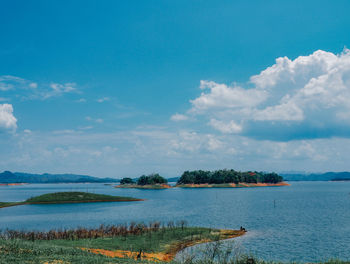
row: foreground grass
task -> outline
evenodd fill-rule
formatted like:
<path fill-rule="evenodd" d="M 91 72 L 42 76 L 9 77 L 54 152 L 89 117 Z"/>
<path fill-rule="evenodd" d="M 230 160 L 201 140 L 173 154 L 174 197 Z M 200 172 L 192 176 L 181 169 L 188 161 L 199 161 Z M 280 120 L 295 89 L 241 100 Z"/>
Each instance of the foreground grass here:
<path fill-rule="evenodd" d="M 137 251 L 141 250 L 145 252 L 170 252 L 172 248 L 178 245 L 191 242 L 193 243 L 204 241 L 213 241 L 239 236 L 244 234 L 244 232 L 237 230 L 230 230 L 222 231 L 214 229 L 195 227 L 176 227 L 172 228 L 162 228 L 157 231 L 152 231 L 141 234 L 129 234 L 124 236 L 108 237 L 92 239 L 66 240 L 52 240 L 50 244 L 61 246 L 95 248 L 110 250 L 116 250 Z M 41 243 L 41 240 L 36 242 Z"/>
<path fill-rule="evenodd" d="M 184 259 L 168 262 L 141 260 L 114 258 L 110 258 L 102 255 L 98 255 L 83 251 L 79 249 L 70 247 L 52 245 L 51 241 L 48 241 L 40 243 L 20 240 L 4 240 L 0 239 L 0 263 L 13 264 L 17 263 L 34 264 L 42 263 L 55 264 L 113 264 L 140 264 L 144 263 L 173 264 L 276 264 L 280 262 L 267 261 L 259 260 L 258 258 L 246 255 L 234 255 L 231 257 L 227 257 L 227 250 L 215 244 L 208 245 L 208 246 L 205 250 L 205 254 L 202 258 L 197 260 L 192 256 L 185 257 Z M 325 262 L 316 262 L 314 263 L 327 264 L 350 264 L 350 261 L 332 260 Z"/>
<path fill-rule="evenodd" d="M 38 196 L 30 198 L 25 201 L 19 202 L 0 202 L 0 208 L 19 205 L 30 204 L 47 204 L 68 203 L 77 203 L 100 202 L 111 202 L 134 201 L 143 201 L 140 199 L 130 197 L 114 196 L 102 194 L 89 193 L 85 192 L 58 192 L 56 193 L 51 193 Z"/>
<path fill-rule="evenodd" d="M 32 241 L 21 239 L 4 239 L 9 236 L 3 235 L 3 240 L 0 239 L 0 263 L 35 263 L 48 262 L 56 260 L 65 261 L 68 263 L 135 263 L 138 253 L 141 257 L 141 260 L 147 260 L 161 262 L 171 262 L 176 254 L 178 252 L 184 248 L 195 244 L 236 237 L 244 234 L 244 231 L 236 230 L 223 230 L 194 227 L 162 227 L 156 230 L 146 229 L 140 233 L 126 233 L 122 235 L 101 237 L 85 239 L 75 239 L 72 237 L 69 239 L 62 239 L 40 240 L 32 239 Z M 30 239 L 30 236 L 23 236 Z M 109 259 L 107 256 L 114 257 Z M 21 236 L 18 232 L 17 236 Z"/>
<path fill-rule="evenodd" d="M 48 241 L 40 243 L 14 239 L 16 240 L 0 240 L 0 263 L 4 263 L 8 264 L 17 263 L 35 264 L 40 263 L 55 263 L 59 264 L 78 263 L 90 264 L 119 263 L 132 264 L 137 262 L 131 259 L 113 259 L 100 255 L 85 252 L 77 248 L 57 246 Z M 136 263 L 150 263 L 146 261 L 140 261 Z"/>

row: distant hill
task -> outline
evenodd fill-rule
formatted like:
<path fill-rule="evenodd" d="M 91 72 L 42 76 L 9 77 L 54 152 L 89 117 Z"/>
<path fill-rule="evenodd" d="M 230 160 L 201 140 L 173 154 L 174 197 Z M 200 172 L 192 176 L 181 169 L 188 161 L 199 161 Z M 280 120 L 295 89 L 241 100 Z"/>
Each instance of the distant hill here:
<path fill-rule="evenodd" d="M 4 171 L 3 173 L 0 173 L 0 183 L 98 183 L 115 182 L 119 182 L 119 180 L 111 178 L 101 178 L 84 175 L 68 174 L 50 174 L 46 173 L 42 174 L 33 174 L 17 172 Z"/>
<path fill-rule="evenodd" d="M 283 176 L 283 178 L 287 181 L 329 181 L 346 180 L 350 180 L 350 172 L 328 172 L 324 173 L 280 173 L 279 175 Z"/>
<path fill-rule="evenodd" d="M 176 182 L 181 178 L 179 177 L 174 177 L 170 178 L 167 178 L 168 182 Z"/>

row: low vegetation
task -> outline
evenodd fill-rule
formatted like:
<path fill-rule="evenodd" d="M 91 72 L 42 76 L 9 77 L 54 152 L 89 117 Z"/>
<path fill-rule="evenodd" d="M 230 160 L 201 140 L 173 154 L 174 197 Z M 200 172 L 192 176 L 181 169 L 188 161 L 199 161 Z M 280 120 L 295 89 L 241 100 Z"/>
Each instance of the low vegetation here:
<path fill-rule="evenodd" d="M 96 229 L 88 229 L 80 228 L 72 230 L 53 230 L 46 232 L 31 232 L 7 230 L 1 233 L 0 238 L 0 262 L 6 260 L 4 263 L 34 263 L 42 263 L 36 260 L 45 261 L 64 261 L 59 263 L 78 263 L 78 261 L 85 260 L 80 263 L 133 263 L 132 259 L 157 261 L 158 262 L 168 262 L 172 261 L 176 253 L 186 247 L 200 243 L 220 240 L 239 236 L 244 234 L 245 230 L 224 230 L 195 227 L 187 227 L 185 220 L 176 223 L 170 222 L 165 225 L 158 222 L 153 222 L 147 225 L 132 223 L 130 225 L 102 226 Z M 117 257 L 112 260 L 100 255 L 112 257 Z M 119 258 L 125 258 L 122 262 Z"/>
<path fill-rule="evenodd" d="M 96 229 L 85 229 L 81 228 L 72 230 L 52 230 L 48 232 L 33 232 L 5 231 L 0 234 L 0 263 L 34 263 L 63 264 L 83 263 L 90 264 L 135 264 L 139 263 L 204 264 L 275 264 L 279 262 L 264 261 L 246 253 L 232 241 L 223 243 L 220 239 L 241 235 L 242 231 L 227 230 L 226 236 L 221 230 L 195 227 L 187 227 L 185 221 L 175 223 L 171 222 L 165 225 L 155 222 L 148 225 L 142 224 L 136 224 L 112 226 L 101 226 Z M 177 259 L 170 258 L 163 260 L 157 258 L 176 253 L 183 248 L 193 244 L 214 241 L 184 253 Z M 332 260 L 325 262 L 314 262 L 325 264 L 349 264 L 350 261 Z M 64 232 L 75 235 L 65 237 L 55 236 Z M 98 237 L 90 236 L 85 236 L 90 233 L 97 233 Z M 31 238 L 33 233 L 36 239 Z M 119 230 L 116 234 L 113 230 Z M 80 239 L 79 235 L 84 234 Z"/>
<path fill-rule="evenodd" d="M 19 202 L 0 202 L 0 208 L 5 207 L 20 205 L 29 204 L 47 204 L 68 203 L 77 203 L 100 202 L 111 202 L 134 201 L 141 201 L 141 199 L 134 198 L 130 197 L 114 196 L 102 194 L 89 193 L 85 192 L 59 192 L 55 193 L 51 193 L 29 198 L 25 201 Z"/>

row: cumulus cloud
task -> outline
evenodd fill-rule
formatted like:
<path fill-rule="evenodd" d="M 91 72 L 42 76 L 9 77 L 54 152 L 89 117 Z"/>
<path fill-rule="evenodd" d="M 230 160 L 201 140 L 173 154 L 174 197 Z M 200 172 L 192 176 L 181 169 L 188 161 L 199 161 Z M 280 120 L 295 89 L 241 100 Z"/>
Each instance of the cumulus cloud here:
<path fill-rule="evenodd" d="M 13 132 L 16 130 L 17 126 L 17 120 L 13 114 L 13 108 L 11 104 L 0 104 L 0 131 L 9 131 Z"/>
<path fill-rule="evenodd" d="M 250 85 L 239 86 L 235 84 L 231 85 L 222 84 L 211 81 L 201 81 L 200 86 L 203 91 L 200 96 L 190 101 L 192 106 L 186 114 L 200 116 L 209 120 L 208 124 L 215 129 L 224 133 L 238 133 L 245 136 L 280 141 L 297 139 L 330 137 L 335 136 L 350 137 L 350 51 L 346 49 L 340 54 L 334 54 L 330 52 L 319 50 L 307 56 L 300 56 L 293 60 L 286 57 L 277 58 L 275 64 L 267 68 L 257 75 L 252 76 L 249 81 Z"/>
<path fill-rule="evenodd" d="M 212 127 L 224 133 L 239 133 L 242 131 L 242 127 L 231 120 L 230 122 L 225 122 L 214 119 L 211 119 L 209 123 Z"/>
<path fill-rule="evenodd" d="M 190 101 L 193 106 L 190 112 L 198 113 L 209 110 L 216 109 L 236 109 L 249 107 L 253 107 L 264 101 L 267 95 L 264 90 L 252 89 L 244 89 L 240 87 L 235 85 L 231 87 L 224 84 L 219 84 L 212 81 L 203 81 L 203 79 L 200 83 L 200 88 L 203 90 L 209 90 L 209 94 L 204 92 L 199 97 L 195 99 Z"/>

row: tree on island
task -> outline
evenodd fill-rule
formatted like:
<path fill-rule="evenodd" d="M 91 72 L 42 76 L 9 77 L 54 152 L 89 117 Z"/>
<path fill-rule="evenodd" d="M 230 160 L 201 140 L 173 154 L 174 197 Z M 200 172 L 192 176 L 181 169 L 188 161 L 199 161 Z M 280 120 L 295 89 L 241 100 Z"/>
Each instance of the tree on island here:
<path fill-rule="evenodd" d="M 236 171 L 232 169 L 231 170 L 223 169 L 225 170 L 209 171 L 204 171 L 200 170 L 192 171 L 185 171 L 180 178 L 177 183 L 178 184 L 213 184 L 236 183 L 234 184 L 243 183 L 277 183 L 283 181 L 283 177 L 275 173 L 254 172 L 250 171 L 246 172 L 242 172 Z"/>
<path fill-rule="evenodd" d="M 157 173 L 156 174 L 152 174 L 145 176 L 147 175 L 142 175 L 137 181 L 137 185 L 149 185 L 162 184 L 166 184 L 167 182 L 168 181 Z"/>
<path fill-rule="evenodd" d="M 126 184 L 135 184 L 135 181 L 133 179 L 126 177 L 122 179 L 121 179 L 120 183 L 121 185 Z"/>

